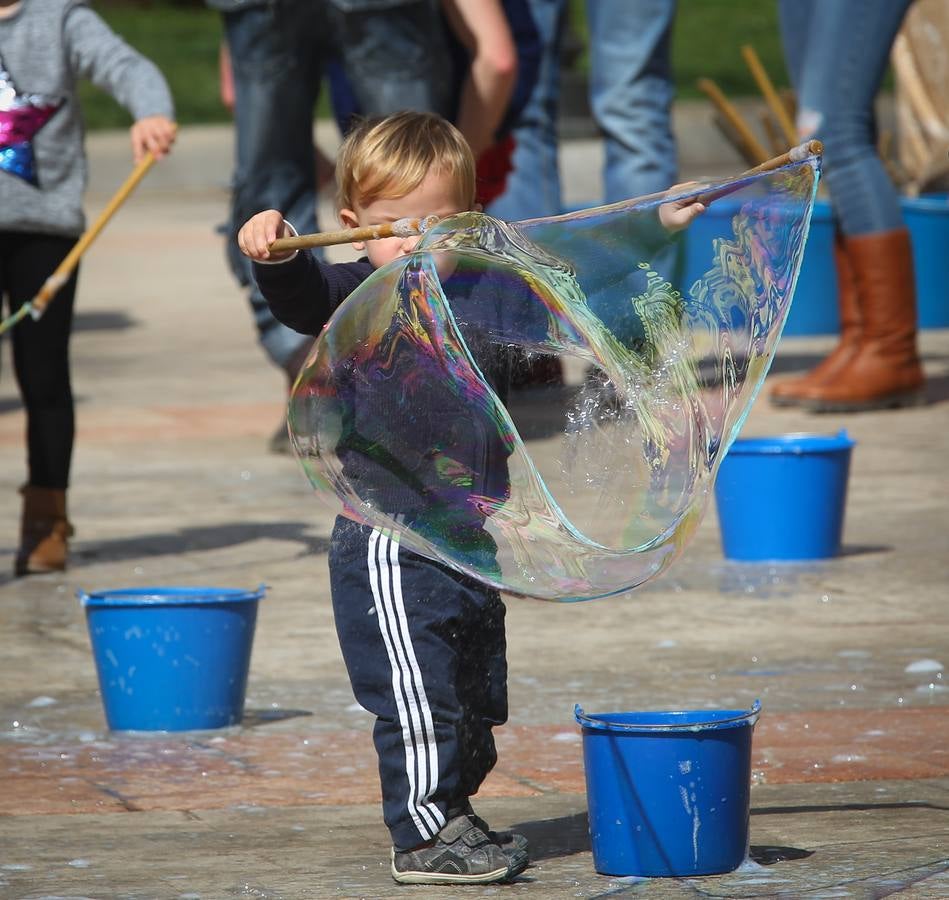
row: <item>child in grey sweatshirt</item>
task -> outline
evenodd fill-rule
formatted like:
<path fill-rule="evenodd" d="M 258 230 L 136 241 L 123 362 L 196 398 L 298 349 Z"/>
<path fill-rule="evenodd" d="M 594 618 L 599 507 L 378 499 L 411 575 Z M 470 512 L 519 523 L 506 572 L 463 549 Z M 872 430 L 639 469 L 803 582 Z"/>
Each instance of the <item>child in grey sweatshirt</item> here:
<path fill-rule="evenodd" d="M 78 102 L 78 80 L 86 77 L 111 95 L 132 114 L 131 143 L 136 162 L 150 151 L 158 158 L 169 152 L 175 136 L 173 104 L 166 81 L 154 65 L 126 44 L 81 0 L 0 0 L 0 311 L 5 300 L 11 313 L 30 300 L 68 253 L 85 227 L 82 203 L 87 171 L 84 150 L 84 129 Z M 28 478 L 24 487 L 20 545 L 13 568 L 17 575 L 65 569 L 68 537 L 73 533 L 66 514 L 66 497 L 74 434 L 74 411 L 67 357 L 76 285 L 75 270 L 38 322 L 26 317 L 11 332 L 15 372 L 27 414 Z"/>

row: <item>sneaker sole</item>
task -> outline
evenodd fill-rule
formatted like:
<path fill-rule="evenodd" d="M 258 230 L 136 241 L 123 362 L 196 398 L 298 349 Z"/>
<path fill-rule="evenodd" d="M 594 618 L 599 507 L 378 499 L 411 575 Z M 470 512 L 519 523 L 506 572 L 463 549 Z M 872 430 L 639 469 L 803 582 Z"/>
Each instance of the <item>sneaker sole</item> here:
<path fill-rule="evenodd" d="M 395 866 L 393 849 L 392 853 L 391 872 L 393 878 L 397 883 L 408 884 L 481 884 L 495 883 L 509 878 L 511 874 L 511 866 L 505 866 L 489 873 L 474 874 L 462 874 L 413 871 L 402 872 L 397 870 Z"/>

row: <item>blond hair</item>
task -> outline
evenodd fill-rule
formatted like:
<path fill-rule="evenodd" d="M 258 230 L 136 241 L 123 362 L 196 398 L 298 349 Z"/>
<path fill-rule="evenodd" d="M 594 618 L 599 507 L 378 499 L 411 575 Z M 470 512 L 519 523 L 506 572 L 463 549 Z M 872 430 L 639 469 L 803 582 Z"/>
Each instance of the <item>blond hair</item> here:
<path fill-rule="evenodd" d="M 336 160 L 337 204 L 338 209 L 354 209 L 357 204 L 364 207 L 379 199 L 397 199 L 408 194 L 418 187 L 430 172 L 447 173 L 453 180 L 457 191 L 456 198 L 463 209 L 471 209 L 475 200 L 475 163 L 469 145 L 456 127 L 436 114 L 405 111 L 382 118 L 364 120 L 348 134 L 341 147 Z"/>

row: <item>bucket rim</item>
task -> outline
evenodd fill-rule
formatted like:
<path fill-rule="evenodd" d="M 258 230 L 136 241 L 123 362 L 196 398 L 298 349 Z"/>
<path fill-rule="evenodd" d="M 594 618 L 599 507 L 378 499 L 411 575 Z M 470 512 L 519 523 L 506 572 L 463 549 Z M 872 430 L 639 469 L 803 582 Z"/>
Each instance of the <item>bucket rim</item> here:
<path fill-rule="evenodd" d="M 267 585 L 261 584 L 255 589 L 208 586 L 153 586 L 102 590 L 87 592 L 80 588 L 75 593 L 83 607 L 158 607 L 181 606 L 205 606 L 227 603 L 257 602 L 265 596 Z"/>
<path fill-rule="evenodd" d="M 724 729 L 756 724 L 761 712 L 761 701 L 756 699 L 749 710 L 675 710 L 586 714 L 579 704 L 575 704 L 574 713 L 577 723 L 586 730 L 606 732 L 647 733 L 686 732 L 690 733 Z M 669 721 L 652 723 L 646 722 L 628 723 L 607 720 L 611 716 L 627 716 L 640 715 L 647 717 L 666 717 Z M 676 721 L 674 717 L 697 715 L 710 717 L 717 715 L 722 717 L 711 718 L 707 721 Z"/>
<path fill-rule="evenodd" d="M 949 214 L 949 192 L 932 192 L 913 197 L 900 197 L 900 205 L 904 211 L 917 212 L 933 212 Z"/>
<path fill-rule="evenodd" d="M 856 441 L 850 437 L 844 428 L 834 435 L 805 432 L 797 432 L 768 436 L 752 436 L 736 439 L 728 449 L 727 455 L 761 455 L 765 454 L 780 455 L 802 455 L 806 454 L 848 451 L 856 445 Z"/>

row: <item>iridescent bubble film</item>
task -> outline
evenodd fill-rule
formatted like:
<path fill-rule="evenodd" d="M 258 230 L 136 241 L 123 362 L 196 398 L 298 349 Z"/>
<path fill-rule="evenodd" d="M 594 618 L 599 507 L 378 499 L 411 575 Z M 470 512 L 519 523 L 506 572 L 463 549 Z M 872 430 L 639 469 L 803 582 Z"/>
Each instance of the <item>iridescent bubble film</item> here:
<path fill-rule="evenodd" d="M 706 217 L 724 210 L 722 233 L 711 238 L 702 218 L 675 234 L 662 227 L 658 208 L 673 198 L 657 196 L 551 218 L 508 224 L 475 212 L 445 220 L 424 236 L 415 252 L 378 270 L 337 309 L 319 338 L 290 399 L 290 422 L 295 449 L 317 493 L 358 521 L 395 530 L 402 545 L 506 591 L 550 600 L 587 600 L 630 590 L 662 572 L 682 551 L 708 505 L 717 468 L 763 382 L 787 316 L 804 249 L 819 172 L 817 157 L 733 181 L 687 186 L 674 195 L 710 204 Z M 510 371 L 526 353 L 558 355 L 579 378 L 559 392 L 509 390 Z M 697 276 L 685 276 L 685 255 L 700 261 Z"/>

